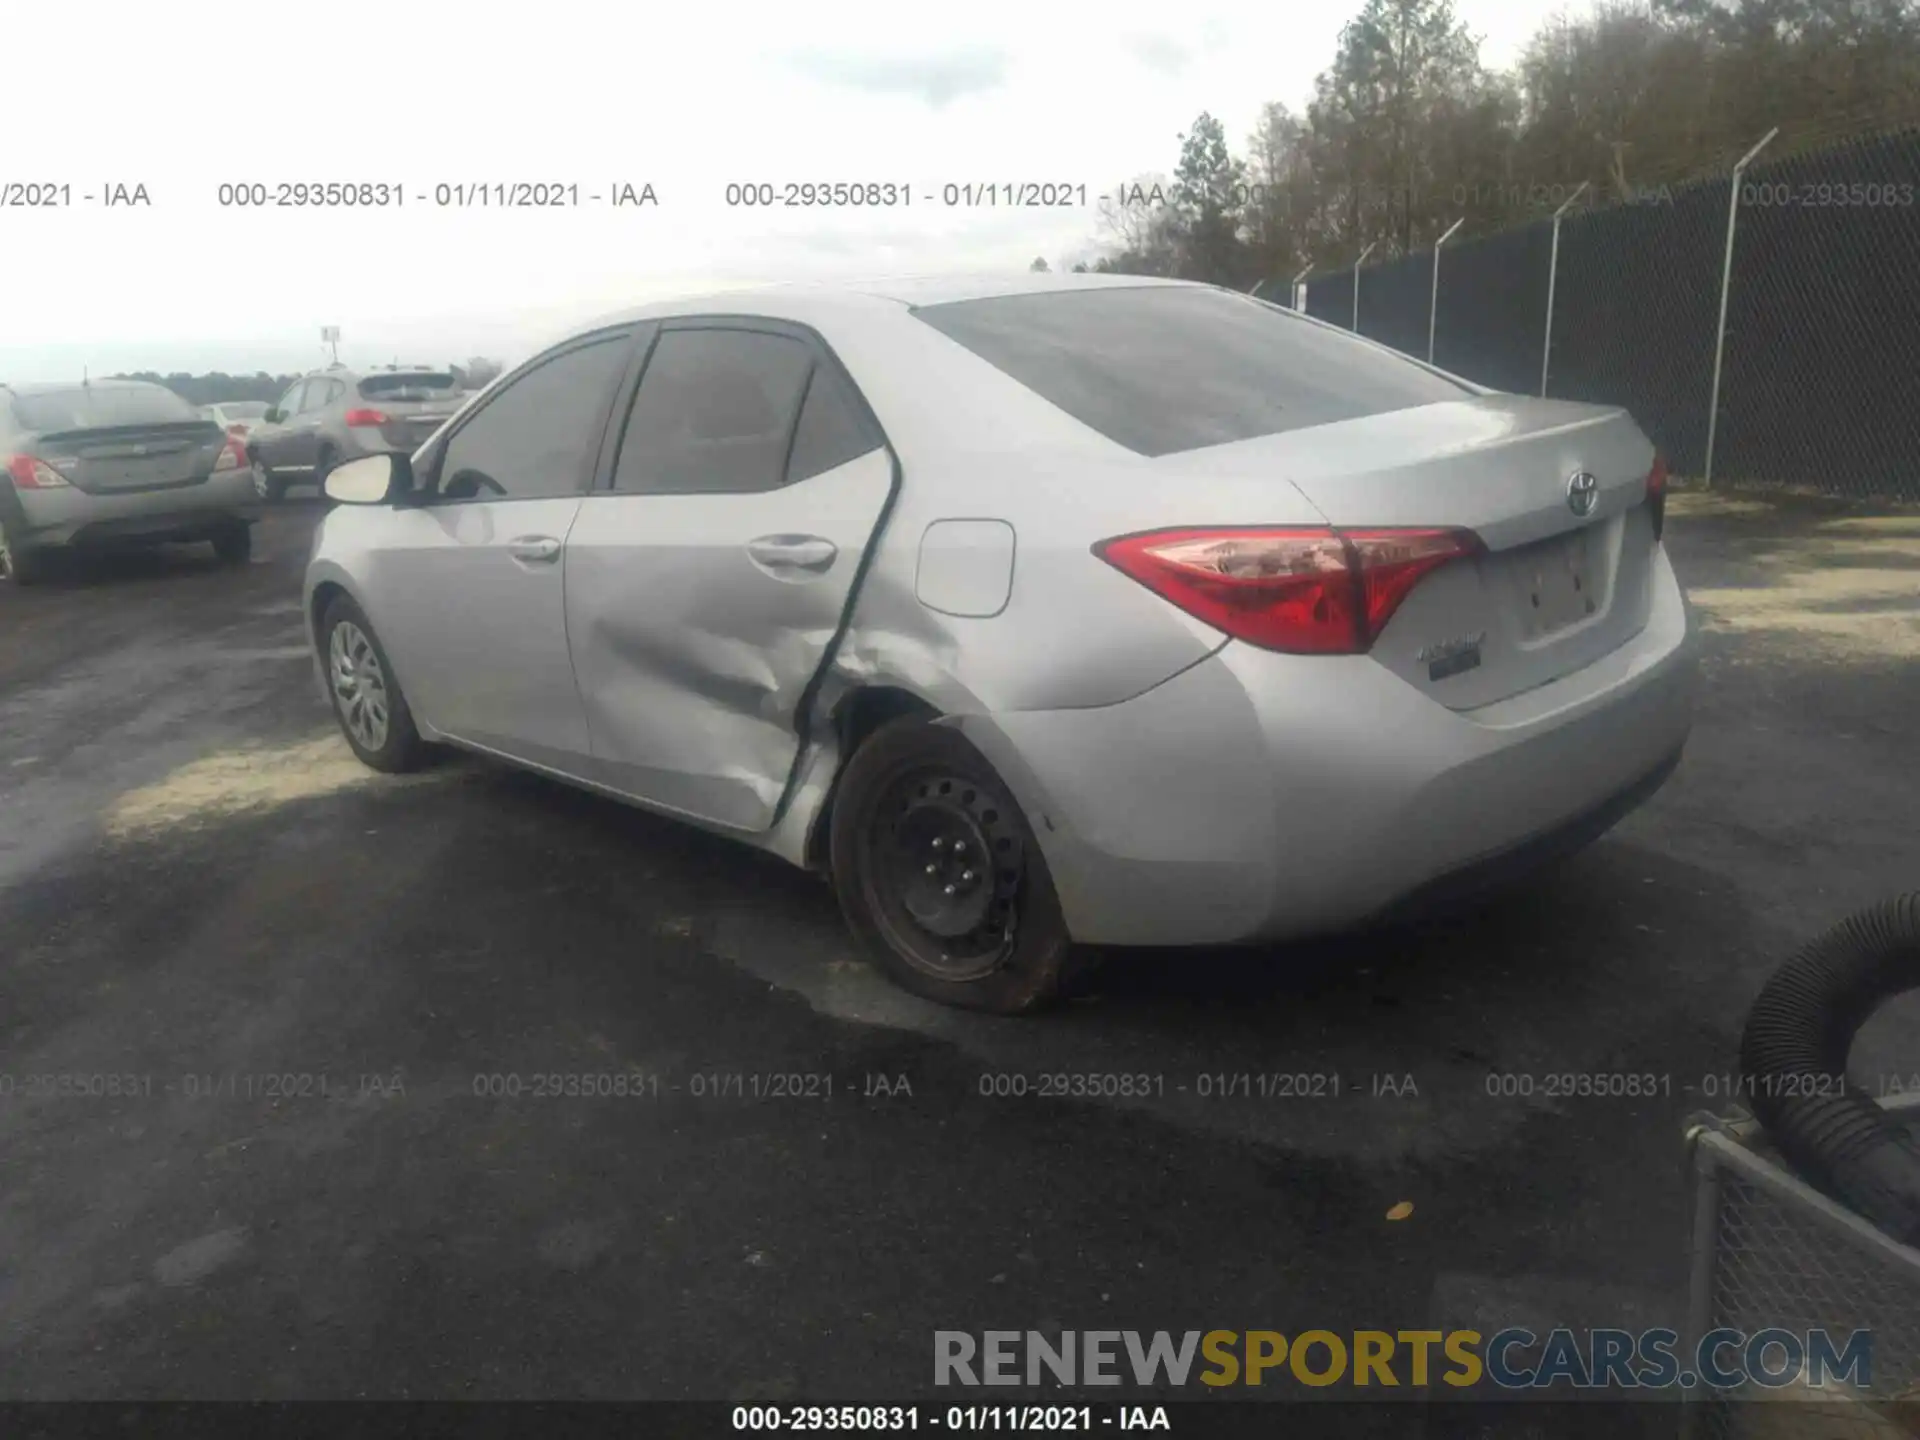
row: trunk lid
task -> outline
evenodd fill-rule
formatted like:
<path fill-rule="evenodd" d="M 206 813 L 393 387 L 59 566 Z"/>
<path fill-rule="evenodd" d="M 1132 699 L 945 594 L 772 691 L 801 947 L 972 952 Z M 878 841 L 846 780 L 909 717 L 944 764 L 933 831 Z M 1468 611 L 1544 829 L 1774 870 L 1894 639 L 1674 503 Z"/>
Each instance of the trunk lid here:
<path fill-rule="evenodd" d="M 1472 710 L 1550 682 L 1601 658 L 1639 633 L 1648 618 L 1656 541 L 1644 492 L 1655 449 L 1625 412 L 1613 407 L 1497 395 L 1411 408 L 1164 458 L 1198 485 L 1261 476 L 1286 480 L 1334 526 L 1350 529 L 1431 527 L 1471 529 L 1485 546 L 1483 553 L 1444 565 L 1421 580 L 1396 610 L 1370 652 L 1376 661 L 1451 709 Z M 1260 523 L 1259 515 L 1241 515 L 1240 523 Z"/>
<path fill-rule="evenodd" d="M 203 483 L 212 472 L 229 438 L 223 428 L 211 420 L 184 421 L 92 427 L 51 432 L 38 435 L 34 448 L 39 457 L 77 489 L 88 494 L 120 494 L 179 488 Z"/>

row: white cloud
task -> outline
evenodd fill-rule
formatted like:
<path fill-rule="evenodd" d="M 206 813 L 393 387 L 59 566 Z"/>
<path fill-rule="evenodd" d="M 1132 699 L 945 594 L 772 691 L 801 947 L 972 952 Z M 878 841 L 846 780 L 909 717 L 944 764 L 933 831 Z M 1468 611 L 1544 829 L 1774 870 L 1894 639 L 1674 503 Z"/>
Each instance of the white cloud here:
<path fill-rule="evenodd" d="M 13 134 L 0 180 L 69 183 L 77 204 L 65 210 L 0 211 L 9 285 L 0 346 L 0 379 L 23 380 L 126 368 L 286 369 L 320 361 L 319 326 L 339 324 L 347 361 L 521 353 L 560 324 L 673 291 L 767 280 L 1070 262 L 1097 238 L 1097 195 L 1139 172 L 1172 170 L 1179 134 L 1210 109 L 1238 146 L 1269 99 L 1300 105 L 1331 55 L 1347 11 L 1202 1 L 1196 9 L 1121 0 L 1094 9 L 987 0 L 939 13 L 897 2 L 624 7 L 574 0 L 483 10 L 443 3 L 271 7 L 207 0 L 166 7 L 119 4 L 112 15 L 42 1 L 9 13 L 9 52 L 29 56 L 87 55 L 84 83 L 59 63 L 13 66 L 7 104 Z M 750 210 L 725 204 L 729 181 L 860 181 L 908 185 L 912 204 L 879 212 Z M 400 209 L 335 211 L 222 208 L 222 183 L 365 181 L 401 184 Z M 516 181 L 578 185 L 582 206 L 536 212 L 436 205 L 435 186 Z M 1015 211 L 942 205 L 942 186 L 1028 181 L 1085 186 L 1085 207 Z M 1496 63 L 1510 59 L 1540 13 L 1527 5 L 1471 0 L 1459 9 Z M 653 184 L 658 207 L 620 211 L 584 199 L 618 183 Z M 145 184 L 151 208 L 107 210 L 78 200 L 110 183 Z M 91 32 L 111 23 L 112 47 Z"/>

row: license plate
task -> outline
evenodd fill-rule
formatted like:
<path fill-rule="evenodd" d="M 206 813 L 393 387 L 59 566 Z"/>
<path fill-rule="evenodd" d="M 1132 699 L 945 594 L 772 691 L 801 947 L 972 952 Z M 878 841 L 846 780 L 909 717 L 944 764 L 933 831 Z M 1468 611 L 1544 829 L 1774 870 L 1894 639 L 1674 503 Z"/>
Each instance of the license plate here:
<path fill-rule="evenodd" d="M 1593 530 L 1584 530 L 1543 543 L 1513 558 L 1513 579 L 1525 628 L 1529 638 L 1550 634 L 1585 620 L 1598 610 L 1601 598 L 1597 590 L 1597 570 L 1593 563 Z"/>

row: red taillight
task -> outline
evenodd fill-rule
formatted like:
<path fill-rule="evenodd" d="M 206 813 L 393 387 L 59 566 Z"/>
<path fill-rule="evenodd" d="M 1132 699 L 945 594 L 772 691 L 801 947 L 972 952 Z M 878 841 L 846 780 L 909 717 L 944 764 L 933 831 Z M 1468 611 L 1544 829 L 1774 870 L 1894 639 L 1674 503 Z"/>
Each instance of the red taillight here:
<path fill-rule="evenodd" d="M 215 472 L 223 472 L 238 468 L 245 468 L 248 463 L 241 440 L 235 435 L 229 435 L 215 464 Z"/>
<path fill-rule="evenodd" d="M 7 458 L 7 471 L 14 485 L 19 488 L 30 489 L 68 488 L 70 482 L 44 462 L 31 456 L 15 454 Z"/>
<path fill-rule="evenodd" d="M 372 427 L 383 426 L 389 422 L 388 417 L 383 412 L 368 408 L 354 408 L 346 412 L 345 423 L 350 427 Z"/>
<path fill-rule="evenodd" d="M 1479 538 L 1468 531 L 1444 529 L 1245 528 L 1167 529 L 1109 540 L 1094 547 L 1101 558 L 1187 612 L 1231 635 L 1266 649 L 1298 654 L 1355 654 L 1367 652 L 1414 585 L 1434 568 L 1481 550 Z"/>
<path fill-rule="evenodd" d="M 1668 487 L 1668 469 L 1664 457 L 1656 452 L 1652 466 L 1646 478 L 1646 497 L 1649 508 L 1653 534 L 1657 541 L 1663 534 L 1665 505 Z"/>

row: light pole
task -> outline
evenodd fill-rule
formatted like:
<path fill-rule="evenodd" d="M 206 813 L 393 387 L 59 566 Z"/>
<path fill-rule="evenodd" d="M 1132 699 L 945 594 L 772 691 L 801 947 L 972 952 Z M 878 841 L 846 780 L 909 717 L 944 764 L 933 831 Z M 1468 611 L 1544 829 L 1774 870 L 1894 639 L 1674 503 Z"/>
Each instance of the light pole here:
<path fill-rule="evenodd" d="M 1543 348 L 1540 395 L 1544 398 L 1547 390 L 1552 334 L 1561 220 L 1565 213 L 1590 186 L 1584 180 L 1552 216 L 1553 224 Z"/>
<path fill-rule="evenodd" d="M 1358 321 L 1360 269 L 1378 242 L 1370 242 L 1355 261 L 1353 275 L 1353 320 L 1352 329 L 1355 334 L 1359 334 Z"/>
<path fill-rule="evenodd" d="M 1303 283 L 1308 274 L 1312 272 L 1313 266 L 1310 262 L 1293 278 L 1291 294 L 1296 309 L 1301 313 L 1306 313 L 1306 298 L 1303 288 Z"/>
<path fill-rule="evenodd" d="M 1775 126 L 1738 161 L 1732 172 L 1716 338 L 1704 466 L 1703 485 L 1710 487 L 1712 480 L 1724 343 L 1736 225 L 1742 175 L 1749 164 L 1779 133 Z"/>
<path fill-rule="evenodd" d="M 1428 361 L 1431 365 L 1434 360 L 1437 323 L 1437 302 L 1439 282 L 1440 249 L 1464 222 L 1464 216 L 1455 221 L 1439 238 L 1434 244 L 1432 287 L 1429 334 Z"/>

